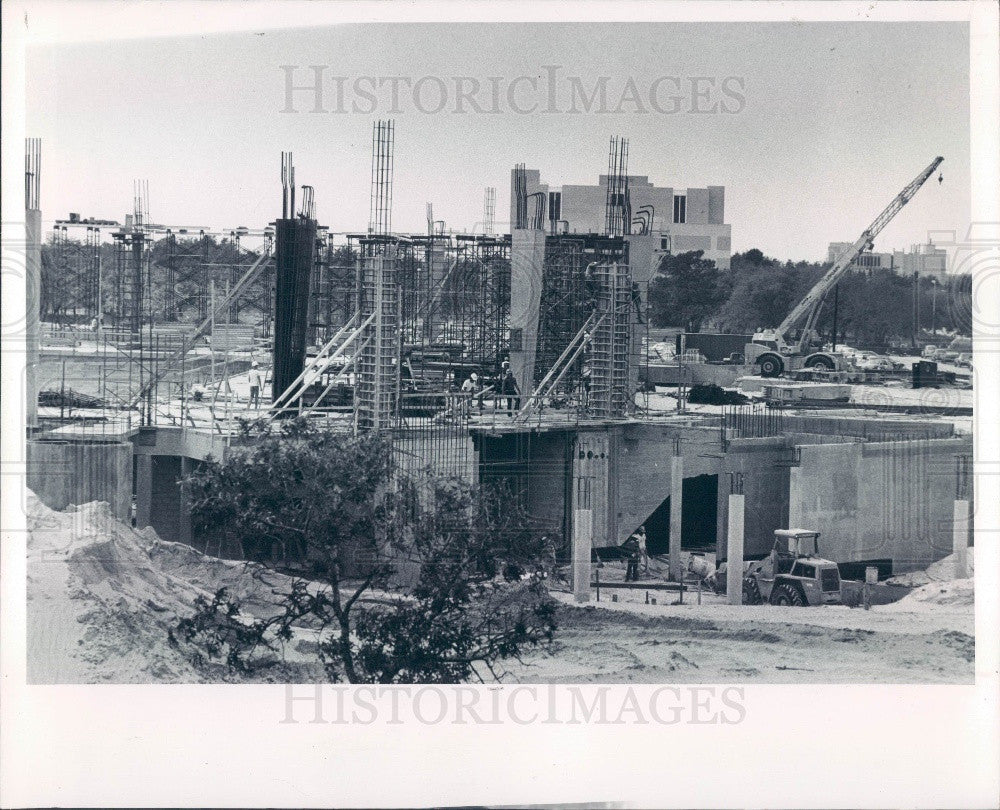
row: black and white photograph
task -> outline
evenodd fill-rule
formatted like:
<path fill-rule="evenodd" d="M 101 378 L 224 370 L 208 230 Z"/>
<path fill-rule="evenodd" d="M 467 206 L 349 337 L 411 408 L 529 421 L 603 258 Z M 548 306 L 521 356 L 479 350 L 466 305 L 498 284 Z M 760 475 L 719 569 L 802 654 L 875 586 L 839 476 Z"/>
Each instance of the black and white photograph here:
<path fill-rule="evenodd" d="M 18 777 L 3 806 L 667 807 L 993 806 L 1000 788 L 998 703 L 997 388 L 1000 257 L 997 7 L 994 3 L 490 3 L 35 2 L 4 5 L 3 355 L 4 771 Z M 260 744 L 293 761 L 298 788 L 283 793 L 242 748 Z M 147 787 L 90 771 L 103 757 L 154 768 Z M 399 767 L 427 782 L 416 789 L 375 774 Z M 481 740 L 483 761 L 460 778 L 451 773 Z M 31 784 L 30 771 L 59 762 L 47 785 Z M 94 725 L 103 728 L 95 752 L 78 747 Z"/>

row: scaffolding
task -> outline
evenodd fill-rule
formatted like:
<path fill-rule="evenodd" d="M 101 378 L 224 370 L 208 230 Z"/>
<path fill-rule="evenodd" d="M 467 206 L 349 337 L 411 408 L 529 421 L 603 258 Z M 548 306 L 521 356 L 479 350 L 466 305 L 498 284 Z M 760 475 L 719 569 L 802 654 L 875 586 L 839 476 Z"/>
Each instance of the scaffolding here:
<path fill-rule="evenodd" d="M 67 225 L 58 225 L 53 229 L 47 249 L 43 253 L 43 262 L 50 272 L 46 274 L 46 283 L 41 304 L 41 318 L 47 322 L 63 324 L 83 324 L 91 322 L 100 315 L 101 235 L 99 227 L 88 226 L 84 240 L 71 238 Z"/>
<path fill-rule="evenodd" d="M 495 226 L 496 187 L 486 187 L 484 194 L 483 234 L 486 238 L 494 236 Z"/>
<path fill-rule="evenodd" d="M 316 256 L 311 282 L 309 308 L 309 344 L 321 346 L 339 329 L 347 323 L 356 311 L 357 300 L 358 248 L 350 243 L 337 242 L 333 234 L 321 227 L 317 240 Z"/>

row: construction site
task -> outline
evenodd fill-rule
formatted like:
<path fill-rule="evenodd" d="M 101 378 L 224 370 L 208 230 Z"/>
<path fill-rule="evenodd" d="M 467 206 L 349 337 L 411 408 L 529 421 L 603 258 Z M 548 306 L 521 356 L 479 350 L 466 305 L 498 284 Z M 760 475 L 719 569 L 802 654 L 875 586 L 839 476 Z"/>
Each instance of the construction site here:
<path fill-rule="evenodd" d="M 663 254 L 680 251 L 702 221 L 712 250 L 729 255 L 723 189 L 656 190 L 629 163 L 652 163 L 617 135 L 594 149 L 595 195 L 541 185 L 540 172 L 518 164 L 484 192 L 474 232 L 454 232 L 426 206 L 426 232 L 405 234 L 393 229 L 395 122 L 373 123 L 370 155 L 369 223 L 362 233 L 316 219 L 316 200 L 329 192 L 297 177 L 292 153 L 274 155 L 274 221 L 217 229 L 157 223 L 149 208 L 149 181 L 134 180 L 132 204 L 122 222 L 71 215 L 42 232 L 41 143 L 28 141 L 25 174 L 28 282 L 26 404 L 29 505 L 29 657 L 35 682 L 197 680 L 203 677 L 171 658 L 142 594 L 172 610 L 225 581 L 241 591 L 241 561 L 194 526 L 182 481 L 245 445 L 244 422 L 299 418 L 343 437 L 377 433 L 389 440 L 400 469 L 457 477 L 473 486 L 500 485 L 555 549 L 550 588 L 565 632 L 551 652 L 533 656 L 510 676 L 528 681 L 972 682 L 974 656 L 972 598 L 972 372 L 912 355 L 885 369 L 863 368 L 816 333 L 817 316 L 834 288 L 939 167 L 936 157 L 903 190 L 886 190 L 886 206 L 779 325 L 740 339 L 721 361 L 694 348 L 706 339 L 652 327 L 648 294 Z M 641 528 L 644 554 L 635 572 L 628 544 Z M 497 209 L 507 194 L 511 221 L 497 221 Z M 122 610 L 140 624 L 128 635 Z M 80 600 L 72 610 L 60 590 Z M 62 567 L 46 565 L 59 550 Z"/>

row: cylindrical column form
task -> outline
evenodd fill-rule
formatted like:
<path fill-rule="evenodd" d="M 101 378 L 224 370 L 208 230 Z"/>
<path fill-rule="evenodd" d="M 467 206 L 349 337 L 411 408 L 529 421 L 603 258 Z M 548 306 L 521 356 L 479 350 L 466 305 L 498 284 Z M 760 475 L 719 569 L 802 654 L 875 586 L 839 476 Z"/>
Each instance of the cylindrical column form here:
<path fill-rule="evenodd" d="M 682 508 L 684 463 L 682 455 L 674 455 L 671 460 L 670 503 L 669 532 L 669 571 L 671 580 L 678 582 L 683 578 L 683 570 L 681 562 L 682 530 Z"/>
<path fill-rule="evenodd" d="M 279 397 L 304 369 L 305 361 L 310 279 L 314 258 L 317 224 L 315 220 L 302 218 L 276 220 L 275 275 L 276 288 L 275 299 L 275 321 L 272 380 L 272 399 Z"/>
<path fill-rule="evenodd" d="M 967 553 L 969 533 L 968 529 L 969 515 L 969 500 L 956 499 L 954 503 L 953 534 L 954 575 L 955 579 L 963 579 L 968 577 Z"/>
<path fill-rule="evenodd" d="M 727 602 L 732 605 L 742 605 L 743 556 L 744 546 L 744 494 L 730 494 L 728 505 L 727 560 Z"/>

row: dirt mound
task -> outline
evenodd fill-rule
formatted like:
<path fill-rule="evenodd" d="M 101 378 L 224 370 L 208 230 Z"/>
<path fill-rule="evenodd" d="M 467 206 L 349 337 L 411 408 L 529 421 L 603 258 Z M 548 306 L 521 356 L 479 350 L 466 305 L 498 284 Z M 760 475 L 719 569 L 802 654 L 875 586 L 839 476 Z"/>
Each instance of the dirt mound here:
<path fill-rule="evenodd" d="M 152 529 L 137 531 L 115 519 L 106 503 L 90 503 L 62 512 L 52 511 L 30 493 L 28 499 L 28 676 L 32 683 L 127 682 L 199 682 L 205 680 L 167 640 L 167 631 L 181 617 L 191 614 L 194 601 L 199 595 L 209 597 L 225 585 L 252 614 L 261 615 L 274 611 L 274 589 L 283 589 L 288 579 L 255 565 L 212 558 L 181 544 L 161 541 Z"/>
<path fill-rule="evenodd" d="M 748 402 L 749 398 L 737 391 L 724 389 L 717 385 L 711 384 L 695 384 L 688 391 L 688 402 L 695 404 L 722 405 L 741 405 Z"/>
<path fill-rule="evenodd" d="M 952 581 L 954 577 L 955 555 L 951 554 L 928 566 L 925 570 L 906 573 L 887 579 L 887 584 L 903 585 L 911 587 L 919 587 L 930 583 Z M 970 580 L 974 577 L 974 547 L 969 547 L 967 551 L 967 573 Z"/>
<path fill-rule="evenodd" d="M 943 609 L 954 610 L 972 610 L 974 606 L 974 579 L 960 579 L 958 580 L 946 580 L 931 582 L 916 588 L 901 600 L 887 605 L 879 606 L 877 610 L 889 612 L 929 612 Z"/>

